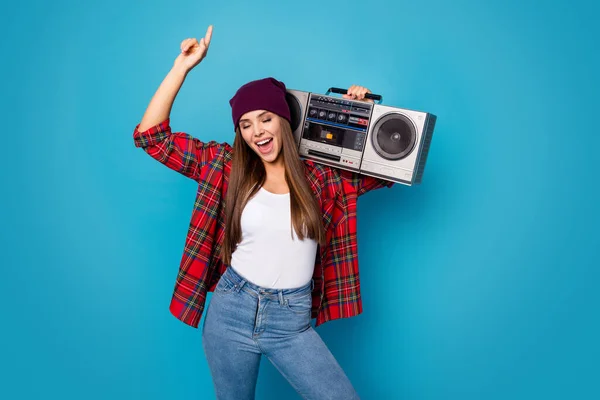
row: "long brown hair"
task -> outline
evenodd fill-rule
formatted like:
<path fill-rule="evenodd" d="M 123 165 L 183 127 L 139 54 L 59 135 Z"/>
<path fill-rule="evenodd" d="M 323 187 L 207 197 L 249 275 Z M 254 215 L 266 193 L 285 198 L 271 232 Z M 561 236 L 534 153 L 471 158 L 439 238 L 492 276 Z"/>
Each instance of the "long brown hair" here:
<path fill-rule="evenodd" d="M 230 265 L 232 255 L 241 239 L 241 215 L 244 208 L 251 197 L 255 195 L 266 180 L 266 171 L 262 160 L 248 145 L 243 138 L 238 125 L 234 141 L 231 169 L 225 201 L 225 209 L 226 223 L 224 240 L 221 250 L 221 259 L 225 265 Z M 275 115 L 280 121 L 282 143 L 281 156 L 284 162 L 285 170 L 285 178 L 290 190 L 291 222 L 298 238 L 302 240 L 306 237 L 313 239 L 322 246 L 325 242 L 325 235 L 319 203 L 316 198 L 305 175 L 305 166 L 300 158 L 289 122 L 285 119 Z"/>

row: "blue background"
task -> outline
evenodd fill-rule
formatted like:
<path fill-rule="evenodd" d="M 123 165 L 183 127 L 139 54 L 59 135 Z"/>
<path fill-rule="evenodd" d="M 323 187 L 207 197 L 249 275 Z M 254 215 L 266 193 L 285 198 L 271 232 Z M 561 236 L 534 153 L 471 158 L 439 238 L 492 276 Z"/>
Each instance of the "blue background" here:
<path fill-rule="evenodd" d="M 2 256 L 1 303 L 0 397 L 7 399 L 187 399 L 214 398 L 212 383 L 202 348 L 200 332 L 179 322 L 167 311 L 195 197 L 196 183 L 162 166 L 133 145 L 132 132 L 187 37 L 202 37 L 209 23 L 215 26 L 209 56 L 188 76 L 171 113 L 173 129 L 187 132 L 203 140 L 233 141 L 228 100 L 245 81 L 273 75 L 292 88 L 323 93 L 329 86 L 363 85 L 384 96 L 384 104 L 432 112 L 439 115 L 423 183 L 415 188 L 399 185 L 367 194 L 359 200 L 359 245 L 364 313 L 355 318 L 334 321 L 317 328 L 364 399 L 600 399 L 599 293 L 598 175 L 598 6 L 590 1 L 378 1 L 230 2 L 94 1 L 23 1 L 2 7 L 2 109 L 3 124 L 1 235 Z M 257 389 L 257 399 L 299 398 L 264 357 Z"/>

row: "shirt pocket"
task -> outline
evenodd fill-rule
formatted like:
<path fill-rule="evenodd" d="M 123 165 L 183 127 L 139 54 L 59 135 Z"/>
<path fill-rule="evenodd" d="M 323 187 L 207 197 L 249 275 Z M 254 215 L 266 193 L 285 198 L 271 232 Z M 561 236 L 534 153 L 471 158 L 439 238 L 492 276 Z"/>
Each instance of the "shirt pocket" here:
<path fill-rule="evenodd" d="M 331 222 L 333 216 L 333 212 L 335 205 L 336 199 L 335 197 L 333 198 L 326 198 L 321 201 L 321 206 L 322 218 L 325 229 L 326 230 L 327 230 Z"/>

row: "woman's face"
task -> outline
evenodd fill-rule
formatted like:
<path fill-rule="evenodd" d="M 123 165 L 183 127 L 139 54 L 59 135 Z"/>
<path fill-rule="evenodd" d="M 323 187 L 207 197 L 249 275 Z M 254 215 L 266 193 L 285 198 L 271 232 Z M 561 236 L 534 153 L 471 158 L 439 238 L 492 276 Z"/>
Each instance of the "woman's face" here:
<path fill-rule="evenodd" d="M 241 116 L 239 124 L 241 135 L 251 149 L 255 151 L 264 162 L 273 163 L 279 160 L 282 144 L 280 118 L 277 114 L 264 110 L 256 110 L 246 113 Z"/>

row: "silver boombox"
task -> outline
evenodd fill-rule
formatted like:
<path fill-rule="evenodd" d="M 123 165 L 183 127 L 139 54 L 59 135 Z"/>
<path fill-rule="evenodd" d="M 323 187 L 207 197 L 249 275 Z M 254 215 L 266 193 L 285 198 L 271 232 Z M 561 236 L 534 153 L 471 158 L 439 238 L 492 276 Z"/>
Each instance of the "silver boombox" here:
<path fill-rule="evenodd" d="M 330 93 L 346 94 L 346 89 L 330 88 L 325 95 L 289 89 L 286 97 L 291 111 L 292 129 L 301 157 L 321 163 L 407 185 L 417 184 L 421 182 L 437 116 L 429 113 L 381 105 L 382 95 L 369 94 L 365 97 L 378 101 L 378 104 L 329 96 Z"/>

